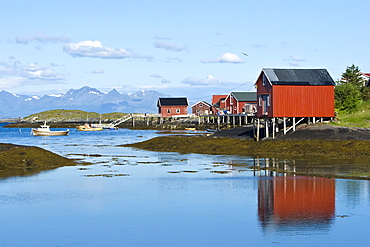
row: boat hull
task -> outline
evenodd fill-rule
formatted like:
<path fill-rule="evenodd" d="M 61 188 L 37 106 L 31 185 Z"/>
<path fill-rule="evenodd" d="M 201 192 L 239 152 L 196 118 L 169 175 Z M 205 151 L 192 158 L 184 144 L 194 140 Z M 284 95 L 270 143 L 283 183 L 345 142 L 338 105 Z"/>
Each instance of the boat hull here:
<path fill-rule="evenodd" d="M 94 127 L 96 128 L 91 127 L 85 128 L 87 127 L 78 127 L 77 130 L 82 131 L 99 131 L 104 129 L 101 127 Z"/>
<path fill-rule="evenodd" d="M 35 136 L 65 136 L 69 134 L 69 130 L 61 131 L 46 131 L 42 130 L 32 129 L 32 134 Z"/>

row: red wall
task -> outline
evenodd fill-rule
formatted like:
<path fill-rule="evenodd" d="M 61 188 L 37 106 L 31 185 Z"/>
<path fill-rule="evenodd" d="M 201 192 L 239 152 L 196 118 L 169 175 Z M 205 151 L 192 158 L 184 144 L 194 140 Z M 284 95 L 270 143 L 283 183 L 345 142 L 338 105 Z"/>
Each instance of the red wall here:
<path fill-rule="evenodd" d="M 257 82 L 257 117 L 263 117 L 262 106 L 259 105 L 259 99 L 260 95 L 270 95 L 270 106 L 268 106 L 268 117 L 334 117 L 334 86 L 318 86 L 278 85 L 272 85 L 266 81 L 266 85 L 262 85 L 262 76 L 260 76 Z"/>
<path fill-rule="evenodd" d="M 159 108 L 159 115 L 160 113 L 162 117 L 167 117 L 179 115 L 187 115 L 187 106 L 163 106 Z M 178 114 L 176 111 L 178 108 L 180 111 Z M 168 108 L 170 111 L 170 113 L 168 113 Z"/>
<path fill-rule="evenodd" d="M 271 101 L 273 106 L 273 110 L 272 117 L 334 117 L 334 86 L 292 86 L 274 85 L 272 89 L 272 94 Z"/>

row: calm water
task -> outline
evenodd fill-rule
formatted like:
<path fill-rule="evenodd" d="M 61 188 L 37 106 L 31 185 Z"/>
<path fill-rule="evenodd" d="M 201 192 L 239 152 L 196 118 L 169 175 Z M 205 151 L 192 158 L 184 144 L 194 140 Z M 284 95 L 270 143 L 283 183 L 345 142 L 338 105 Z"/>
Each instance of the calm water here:
<path fill-rule="evenodd" d="M 144 140 L 157 136 L 157 132 L 121 129 L 113 131 L 87 132 L 72 131 L 69 136 L 53 137 L 35 137 L 30 135 L 30 129 L 12 129 L 0 128 L 0 142 L 38 146 L 70 158 L 78 158 L 95 163 L 89 166 L 65 167 L 27 177 L 15 177 L 0 180 L 0 246 L 226 246 L 368 246 L 370 239 L 368 224 L 370 220 L 370 182 L 364 181 L 284 176 L 263 172 L 258 173 L 248 170 L 245 165 L 252 165 L 255 161 L 247 157 L 165 153 L 143 151 L 116 146 Z"/>

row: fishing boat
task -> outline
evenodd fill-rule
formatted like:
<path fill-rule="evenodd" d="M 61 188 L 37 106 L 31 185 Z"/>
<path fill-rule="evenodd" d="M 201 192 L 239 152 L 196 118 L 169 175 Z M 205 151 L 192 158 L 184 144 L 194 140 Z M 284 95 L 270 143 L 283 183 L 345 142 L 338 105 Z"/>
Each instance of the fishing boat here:
<path fill-rule="evenodd" d="M 99 131 L 104 129 L 101 127 L 93 127 L 86 123 L 83 125 L 77 126 L 77 130 L 82 131 Z"/>
<path fill-rule="evenodd" d="M 185 130 L 195 131 L 196 129 L 197 128 L 192 128 L 188 127 L 190 128 L 185 128 Z"/>
<path fill-rule="evenodd" d="M 69 129 L 65 130 L 50 130 L 50 126 L 45 124 L 47 123 L 45 121 L 43 125 L 42 125 L 38 128 L 32 128 L 32 134 L 35 136 L 65 136 L 69 134 Z"/>

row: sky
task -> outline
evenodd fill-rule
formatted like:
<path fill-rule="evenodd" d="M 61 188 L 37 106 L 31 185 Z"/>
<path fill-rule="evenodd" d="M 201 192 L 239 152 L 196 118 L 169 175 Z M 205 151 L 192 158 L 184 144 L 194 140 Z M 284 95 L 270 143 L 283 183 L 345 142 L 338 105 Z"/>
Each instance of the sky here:
<path fill-rule="evenodd" d="M 363 72 L 370 72 L 369 20 L 365 10 L 370 9 L 370 1 L 314 0 L 309 1 L 283 0 L 279 1 L 219 0 L 193 0 L 181 1 L 159 0 L 153 1 L 137 0 L 133 1 L 119 0 L 92 1 L 78 0 L 49 1 L 0 0 L 0 89 L 13 93 L 40 95 L 55 93 L 65 93 L 70 89 L 78 89 L 84 86 L 92 87 L 106 93 L 114 89 L 122 93 L 133 93 L 140 90 L 152 90 L 172 96 L 186 96 L 190 101 L 211 100 L 212 94 L 227 94 L 232 91 L 255 91 L 254 84 L 263 68 L 326 68 L 335 80 L 339 79 L 347 67 L 354 64 Z"/>

